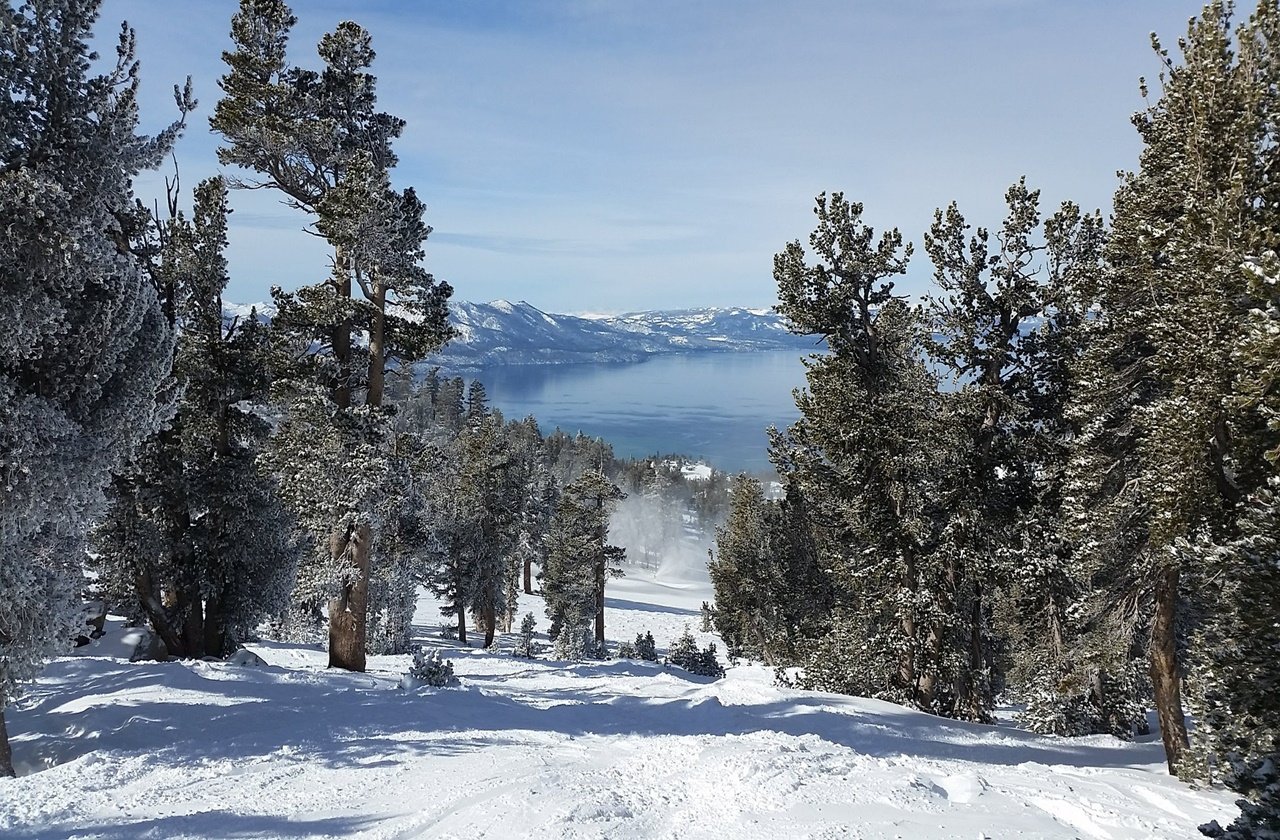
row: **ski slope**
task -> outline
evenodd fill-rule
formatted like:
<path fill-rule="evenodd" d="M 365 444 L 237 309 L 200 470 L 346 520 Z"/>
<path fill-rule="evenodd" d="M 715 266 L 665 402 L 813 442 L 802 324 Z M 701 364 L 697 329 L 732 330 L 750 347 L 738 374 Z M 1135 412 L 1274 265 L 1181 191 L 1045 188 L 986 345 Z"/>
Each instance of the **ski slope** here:
<path fill-rule="evenodd" d="M 776 688 L 764 667 L 735 667 L 718 682 L 647 663 L 574 664 L 470 649 L 438 637 L 438 604 L 425 598 L 419 603 L 417 635 L 454 664 L 461 686 L 408 693 L 397 688 L 410 657 L 373 657 L 366 675 L 328 671 L 322 650 L 264 642 L 250 646 L 269 664 L 261 668 L 206 662 L 128 663 L 119 629 L 78 655 L 56 660 L 8 716 L 20 778 L 0 782 L 0 836 L 7 840 L 177 838 L 735 838 L 1183 838 L 1195 836 L 1198 823 L 1234 818 L 1231 797 L 1219 791 L 1193 791 L 1165 774 L 1158 742 L 1127 743 L 1103 736 L 1075 739 L 1041 738 L 1007 727 L 948 722 L 881 702 Z M 710 595 L 705 579 L 668 572 L 610 583 L 607 636 L 618 642 L 650 629 L 662 648 L 688 624 L 703 645 L 715 637 L 697 632 L 699 604 Z M 525 596 L 521 607 L 546 624 L 538 597 Z"/>

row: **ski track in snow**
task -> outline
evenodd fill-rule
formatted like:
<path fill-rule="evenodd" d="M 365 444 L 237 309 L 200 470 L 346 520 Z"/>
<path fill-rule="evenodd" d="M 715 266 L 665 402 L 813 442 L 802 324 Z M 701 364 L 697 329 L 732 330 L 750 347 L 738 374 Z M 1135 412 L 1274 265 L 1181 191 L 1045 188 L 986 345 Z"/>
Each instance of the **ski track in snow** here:
<path fill-rule="evenodd" d="M 396 687 L 408 656 L 371 657 L 366 675 L 327 671 L 322 650 L 265 642 L 249 646 L 269 664 L 258 668 L 204 662 L 128 663 L 111 635 L 79 655 L 56 660 L 8 716 L 20 778 L 0 783 L 0 836 L 9 840 L 131 840 L 135 838 L 492 838 L 975 838 L 1184 838 L 1202 822 L 1233 817 L 1232 797 L 1218 791 L 1193 791 L 1165 774 L 1158 740 L 1126 743 L 1107 737 L 1045 739 L 1011 728 L 941 720 L 883 702 L 776 688 L 767 668 L 740 665 L 720 682 L 641 662 L 568 663 L 473 650 L 437 637 L 438 605 L 426 597 L 419 603 L 417 637 L 452 661 L 462 686 L 406 693 Z M 700 603 L 711 596 L 705 579 L 650 578 L 633 571 L 609 586 L 608 637 L 616 643 L 649 629 L 662 649 L 688 625 L 703 646 L 717 637 L 698 632 Z M 546 627 L 540 598 L 522 595 L 522 608 Z M 508 651 L 516 638 L 507 634 L 498 647 Z"/>

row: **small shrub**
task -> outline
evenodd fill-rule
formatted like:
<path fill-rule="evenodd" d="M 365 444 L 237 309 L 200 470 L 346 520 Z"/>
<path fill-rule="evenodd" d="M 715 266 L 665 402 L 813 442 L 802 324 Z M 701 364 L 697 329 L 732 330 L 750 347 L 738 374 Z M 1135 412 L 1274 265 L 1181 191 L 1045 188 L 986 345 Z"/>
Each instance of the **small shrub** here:
<path fill-rule="evenodd" d="M 656 644 L 651 632 L 647 631 L 642 635 L 638 634 L 634 643 L 635 657 L 643 661 L 658 662 L 658 657 L 656 651 Z"/>
<path fill-rule="evenodd" d="M 534 632 L 536 621 L 532 613 L 527 613 L 522 621 L 520 629 L 520 637 L 512 651 L 513 655 L 526 658 L 534 658 L 540 651 L 541 645 L 534 640 Z"/>
<path fill-rule="evenodd" d="M 720 678 L 725 674 L 724 668 L 719 663 L 716 656 L 716 646 L 712 644 L 700 651 L 687 625 L 683 634 L 671 643 L 666 661 L 667 665 L 674 665 L 695 674 Z"/>
<path fill-rule="evenodd" d="M 589 629 L 585 627 L 564 626 L 555 641 L 554 654 L 557 659 L 569 661 L 582 661 L 589 658 L 589 654 L 595 654 L 595 646 L 594 639 L 588 641 Z"/>
<path fill-rule="evenodd" d="M 634 643 L 624 641 L 619 644 L 617 655 L 619 659 L 637 659 L 638 657 Z"/>
<path fill-rule="evenodd" d="M 439 628 L 439 638 L 449 640 L 456 640 L 459 638 L 457 625 L 452 623 L 442 623 Z"/>
<path fill-rule="evenodd" d="M 706 633 L 712 632 L 714 628 L 713 623 L 715 611 L 713 607 L 707 601 L 703 601 L 701 605 L 701 632 Z"/>
<path fill-rule="evenodd" d="M 424 651 L 419 645 L 413 648 L 413 661 L 406 675 L 401 681 L 401 686 L 407 690 L 412 690 L 423 686 L 444 687 L 457 685 L 459 681 L 454 674 L 452 663 L 442 659 L 436 650 Z"/>

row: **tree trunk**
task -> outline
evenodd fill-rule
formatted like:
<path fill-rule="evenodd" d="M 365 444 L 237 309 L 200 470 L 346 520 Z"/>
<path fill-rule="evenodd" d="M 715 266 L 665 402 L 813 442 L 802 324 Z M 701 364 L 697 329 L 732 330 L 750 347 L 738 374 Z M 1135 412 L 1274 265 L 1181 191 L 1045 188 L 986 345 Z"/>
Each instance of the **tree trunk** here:
<path fill-rule="evenodd" d="M 218 594 L 206 600 L 204 622 L 204 646 L 206 654 L 222 658 L 228 654 L 226 634 L 222 612 L 222 599 Z"/>
<path fill-rule="evenodd" d="M 483 625 L 484 633 L 484 646 L 486 649 L 492 646 L 494 641 L 496 625 L 496 612 L 493 603 L 488 603 L 482 608 L 481 621 Z"/>
<path fill-rule="evenodd" d="M 595 640 L 598 645 L 603 645 L 605 641 L 605 581 L 606 577 L 605 566 L 605 560 L 603 554 L 597 562 L 595 570 L 595 594 L 596 608 L 594 626 L 594 632 Z"/>
<path fill-rule="evenodd" d="M 184 592 L 184 599 L 186 603 L 186 608 L 183 624 L 183 649 L 179 655 L 191 659 L 201 659 L 205 654 L 205 627 L 201 594 L 198 586 L 192 584 Z"/>
<path fill-rule="evenodd" d="M 378 281 L 373 299 L 372 323 L 370 327 L 368 350 L 369 351 L 368 388 L 366 403 L 370 406 L 381 406 L 383 401 L 385 378 L 385 323 L 386 291 Z"/>
<path fill-rule="evenodd" d="M 354 580 L 345 586 L 340 594 L 330 601 L 329 666 L 362 673 L 366 667 L 365 651 L 368 596 L 368 574 L 370 561 L 372 537 L 370 526 L 366 523 L 360 523 L 353 528 L 345 540 L 340 541 L 344 554 L 349 554 L 350 563 L 354 568 Z"/>
<path fill-rule="evenodd" d="M 165 645 L 169 654 L 176 656 L 181 655 L 183 647 L 181 638 L 170 622 L 168 612 L 154 592 L 154 586 L 149 570 L 145 569 L 135 577 L 135 590 L 152 629 Z"/>
<path fill-rule="evenodd" d="M 458 637 L 461 644 L 467 645 L 467 634 L 465 610 L 460 605 L 457 612 L 457 621 Z"/>
<path fill-rule="evenodd" d="M 983 606 L 983 588 L 980 582 L 975 582 L 970 617 L 969 662 L 969 672 L 966 683 L 968 690 L 968 696 L 962 699 L 968 706 L 967 711 L 968 719 L 984 723 L 992 720 L 987 707 L 987 698 L 986 681 L 982 677 L 988 663 L 986 637 L 984 632 L 985 612 Z"/>
<path fill-rule="evenodd" d="M 1153 684 L 1156 709 L 1169 772 L 1176 775 L 1178 768 L 1188 744 L 1188 737 L 1182 706 L 1177 650 L 1176 625 L 1179 573 L 1176 568 L 1167 568 L 1157 578 L 1154 595 L 1155 605 L 1150 644 L 1150 676 Z"/>
<path fill-rule="evenodd" d="M 0 777 L 14 777 L 16 774 L 13 766 L 11 749 L 8 736 L 4 710 L 0 707 Z"/>
<path fill-rule="evenodd" d="M 532 557 L 528 555 L 523 559 L 523 584 L 524 594 L 533 595 L 532 582 Z"/>

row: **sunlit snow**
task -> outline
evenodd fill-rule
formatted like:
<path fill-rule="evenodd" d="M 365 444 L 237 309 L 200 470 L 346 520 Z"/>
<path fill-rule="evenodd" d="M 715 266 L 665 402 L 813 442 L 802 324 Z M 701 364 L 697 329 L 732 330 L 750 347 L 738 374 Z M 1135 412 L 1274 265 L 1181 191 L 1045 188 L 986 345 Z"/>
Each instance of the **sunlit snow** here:
<path fill-rule="evenodd" d="M 629 838 L 982 837 L 1185 838 L 1200 823 L 1234 816 L 1229 795 L 1191 790 L 1165 774 L 1159 742 L 1126 743 L 1109 737 L 1041 738 L 1007 727 L 950 722 L 881 702 L 777 688 L 767 668 L 739 665 L 721 682 L 642 662 L 573 663 L 512 658 L 513 634 L 501 637 L 498 653 L 469 649 L 439 637 L 437 603 L 422 599 L 415 634 L 454 664 L 461 687 L 404 692 L 397 687 L 409 656 L 372 657 L 366 675 L 329 671 L 319 649 L 264 642 L 249 646 L 269 664 L 255 668 L 208 662 L 131 663 L 121 657 L 120 627 L 80 655 L 57 660 L 8 716 L 20 778 L 0 784 L 0 837 L 9 838 L 481 838 Z M 609 583 L 608 637 L 617 642 L 650 630 L 662 648 L 688 625 L 702 645 L 717 639 L 699 631 L 699 607 L 711 594 L 702 569 L 667 565 Z M 523 596 L 520 612 L 532 611 L 545 631 L 540 598 Z"/>

